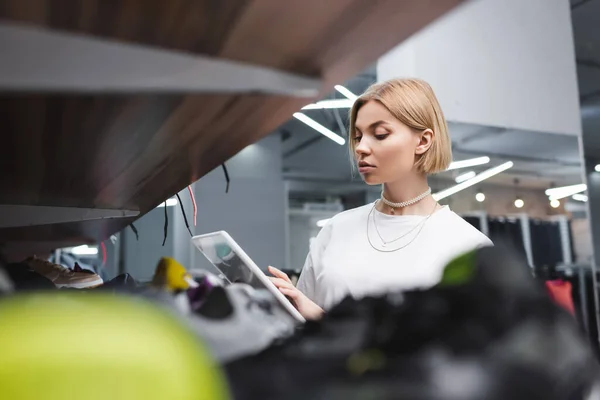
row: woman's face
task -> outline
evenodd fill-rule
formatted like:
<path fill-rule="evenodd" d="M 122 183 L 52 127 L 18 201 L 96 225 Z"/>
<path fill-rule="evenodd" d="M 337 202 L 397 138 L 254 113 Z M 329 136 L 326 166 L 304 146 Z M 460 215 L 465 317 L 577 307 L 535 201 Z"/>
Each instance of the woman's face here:
<path fill-rule="evenodd" d="M 365 182 L 370 185 L 374 185 L 393 182 L 401 179 L 411 173 L 419 154 L 423 154 L 429 147 L 431 143 L 431 131 L 427 130 L 421 133 L 417 133 L 394 117 L 382 104 L 376 101 L 368 101 L 359 109 L 355 124 L 356 129 L 354 133 L 355 157 L 359 171 Z"/>

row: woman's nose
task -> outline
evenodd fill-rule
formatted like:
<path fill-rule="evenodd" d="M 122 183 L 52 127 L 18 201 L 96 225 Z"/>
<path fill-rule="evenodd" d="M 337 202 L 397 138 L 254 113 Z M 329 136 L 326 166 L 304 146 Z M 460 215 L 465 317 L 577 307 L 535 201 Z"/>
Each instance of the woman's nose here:
<path fill-rule="evenodd" d="M 368 140 L 366 140 L 363 138 L 358 144 L 355 149 L 356 154 L 359 155 L 363 155 L 370 154 L 370 148 L 368 145 Z"/>

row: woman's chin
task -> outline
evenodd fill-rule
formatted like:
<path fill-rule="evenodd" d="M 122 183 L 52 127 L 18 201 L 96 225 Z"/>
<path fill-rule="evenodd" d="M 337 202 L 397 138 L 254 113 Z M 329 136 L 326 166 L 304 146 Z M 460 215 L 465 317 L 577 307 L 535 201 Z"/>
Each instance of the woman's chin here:
<path fill-rule="evenodd" d="M 368 185 L 381 185 L 383 182 L 375 176 L 371 174 L 361 174 L 361 176 L 364 182 Z"/>

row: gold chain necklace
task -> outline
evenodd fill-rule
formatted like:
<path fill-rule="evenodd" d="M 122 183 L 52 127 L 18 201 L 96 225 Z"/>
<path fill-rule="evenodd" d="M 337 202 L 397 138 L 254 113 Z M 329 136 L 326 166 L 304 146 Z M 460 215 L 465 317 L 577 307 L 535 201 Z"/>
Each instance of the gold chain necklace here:
<path fill-rule="evenodd" d="M 404 248 L 411 244 L 417 238 L 424 227 L 426 222 L 435 212 L 438 205 L 436 201 L 433 208 L 430 214 L 421 222 L 416 226 L 420 226 L 415 236 L 406 244 L 394 249 L 379 249 L 372 243 L 370 235 L 369 223 L 377 202 L 375 202 L 373 206 L 368 215 L 367 222 L 367 227 L 366 231 L 367 239 L 371 247 L 378 252 L 387 253 L 395 252 Z M 377 230 L 375 219 L 373 222 Z M 409 233 L 415 230 L 415 226 Z M 408 234 L 404 234 L 402 237 L 406 236 Z M 393 240 L 395 241 L 401 238 L 398 238 Z M 385 243 L 381 238 L 380 236 L 381 241 Z M 385 248 L 385 244 L 383 245 Z M 386 243 L 392 243 L 391 242 Z"/>
<path fill-rule="evenodd" d="M 376 219 L 376 217 L 377 213 L 373 213 L 373 224 L 375 228 L 375 230 L 381 241 L 383 247 L 387 247 L 389 244 L 397 241 L 408 235 L 415 230 L 422 224 L 427 220 L 428 216 L 423 217 L 421 221 L 418 223 L 411 229 L 405 233 L 398 237 L 392 240 L 386 241 L 381 234 L 377 226 Z"/>

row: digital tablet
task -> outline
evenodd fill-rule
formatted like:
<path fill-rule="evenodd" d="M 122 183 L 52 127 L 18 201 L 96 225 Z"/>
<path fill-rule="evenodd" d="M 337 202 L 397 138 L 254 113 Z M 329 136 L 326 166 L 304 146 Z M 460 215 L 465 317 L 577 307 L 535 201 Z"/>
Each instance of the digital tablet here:
<path fill-rule="evenodd" d="M 204 255 L 222 274 L 221 278 L 228 283 L 245 283 L 257 289 L 264 289 L 268 290 L 292 317 L 301 322 L 305 322 L 304 318 L 292 304 L 277 288 L 268 278 L 265 274 L 252 260 L 233 239 L 226 231 L 218 231 L 211 233 L 195 236 L 191 239 L 193 243 Z"/>

